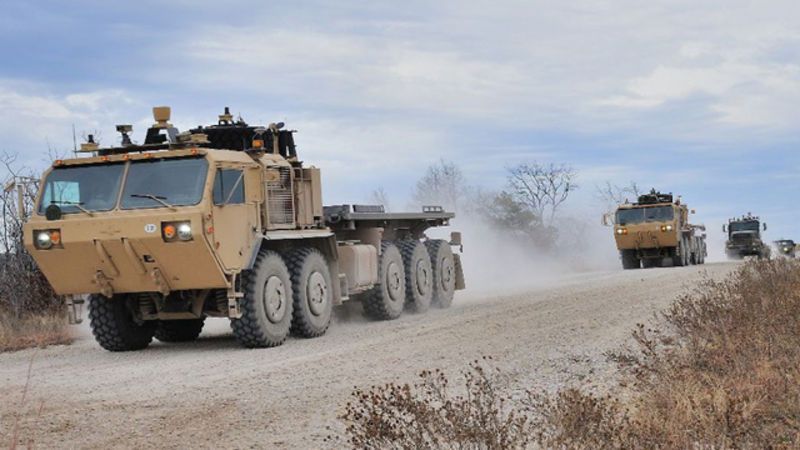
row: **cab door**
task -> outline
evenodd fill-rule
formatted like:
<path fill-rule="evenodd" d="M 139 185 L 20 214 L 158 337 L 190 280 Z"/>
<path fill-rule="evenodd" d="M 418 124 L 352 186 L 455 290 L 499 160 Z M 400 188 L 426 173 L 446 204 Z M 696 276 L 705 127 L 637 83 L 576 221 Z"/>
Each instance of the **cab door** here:
<path fill-rule="evenodd" d="M 259 185 L 258 180 L 252 179 L 258 175 L 258 171 L 244 165 L 227 165 L 216 168 L 212 191 L 212 203 L 213 239 L 215 248 L 224 268 L 231 271 L 239 271 L 246 265 L 250 257 L 255 240 L 254 236 L 260 228 L 258 211 L 259 191 L 251 187 Z"/>

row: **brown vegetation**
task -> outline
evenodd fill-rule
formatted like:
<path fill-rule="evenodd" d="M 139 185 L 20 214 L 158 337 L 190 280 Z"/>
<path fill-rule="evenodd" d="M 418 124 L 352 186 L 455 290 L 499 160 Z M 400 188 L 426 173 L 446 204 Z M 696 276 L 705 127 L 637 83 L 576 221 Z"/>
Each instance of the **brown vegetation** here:
<path fill-rule="evenodd" d="M 72 341 L 69 336 L 61 302 L 23 245 L 23 224 L 33 207 L 37 181 L 26 171 L 16 167 L 15 158 L 9 155 L 0 155 L 0 163 L 9 174 L 0 193 L 0 351 L 16 350 L 27 347 L 66 343 Z"/>
<path fill-rule="evenodd" d="M 534 443 L 545 448 L 794 448 L 800 447 L 800 263 L 784 260 L 743 264 L 723 281 L 706 280 L 689 293 L 678 298 L 652 330 L 640 325 L 633 331 L 634 347 L 610 356 L 620 367 L 622 380 L 612 396 L 600 396 L 570 387 L 550 396 L 533 392 L 514 400 L 500 392 L 500 380 L 475 364 L 466 374 L 466 396 L 452 396 L 445 375 L 426 371 L 415 386 L 389 384 L 366 391 L 357 390 L 343 417 L 350 444 L 359 448 L 521 448 Z"/>
<path fill-rule="evenodd" d="M 62 313 L 52 313 L 37 315 L 31 314 L 16 318 L 9 315 L 0 313 L 0 352 L 14 351 L 32 347 L 44 347 L 49 345 L 68 344 L 72 342 L 73 337 L 69 331 L 66 316 Z"/>

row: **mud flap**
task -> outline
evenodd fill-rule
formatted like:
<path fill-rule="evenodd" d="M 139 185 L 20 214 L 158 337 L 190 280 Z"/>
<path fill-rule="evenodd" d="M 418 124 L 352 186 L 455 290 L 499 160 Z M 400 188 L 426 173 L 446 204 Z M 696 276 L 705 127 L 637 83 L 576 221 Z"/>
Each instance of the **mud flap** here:
<path fill-rule="evenodd" d="M 466 286 L 465 285 L 465 280 L 461 258 L 459 254 L 453 254 L 456 272 L 455 290 L 464 290 Z"/>

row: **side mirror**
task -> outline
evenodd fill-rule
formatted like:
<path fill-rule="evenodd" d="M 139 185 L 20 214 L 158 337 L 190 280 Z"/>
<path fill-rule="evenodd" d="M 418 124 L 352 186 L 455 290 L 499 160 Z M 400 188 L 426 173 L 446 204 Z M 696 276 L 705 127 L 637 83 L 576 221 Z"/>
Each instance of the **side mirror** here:
<path fill-rule="evenodd" d="M 610 221 L 609 214 L 605 213 L 607 214 L 603 214 L 601 220 L 602 225 L 606 226 L 610 226 L 611 225 Z"/>
<path fill-rule="evenodd" d="M 766 231 L 767 229 L 767 224 L 765 223 L 763 223 L 763 231 Z"/>
<path fill-rule="evenodd" d="M 727 232 L 727 228 L 726 225 L 724 225 L 722 226 L 722 230 L 725 234 Z"/>

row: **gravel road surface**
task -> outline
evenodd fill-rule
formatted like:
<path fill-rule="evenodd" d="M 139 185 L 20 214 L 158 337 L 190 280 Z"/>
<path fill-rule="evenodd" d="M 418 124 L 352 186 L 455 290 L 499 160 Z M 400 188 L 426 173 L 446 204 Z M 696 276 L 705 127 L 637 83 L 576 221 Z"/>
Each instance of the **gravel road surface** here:
<path fill-rule="evenodd" d="M 0 448 L 9 445 L 15 422 L 19 424 L 19 435 L 39 448 L 321 448 L 328 428 L 341 429 L 337 417 L 354 386 L 362 387 L 392 381 L 411 381 L 421 369 L 441 368 L 455 374 L 473 360 L 488 354 L 517 387 L 552 389 L 571 384 L 610 385 L 615 372 L 602 354 L 625 343 L 635 323 L 647 321 L 705 275 L 720 279 L 735 266 L 727 262 L 680 268 L 598 272 L 564 277 L 539 286 L 491 296 L 467 291 L 458 294 L 452 309 L 433 310 L 423 315 L 406 315 L 392 322 L 372 322 L 362 318 L 359 304 L 341 306 L 327 335 L 313 340 L 290 339 L 279 348 L 250 350 L 240 348 L 233 339 L 226 320 L 209 319 L 199 341 L 186 344 L 154 344 L 144 351 L 125 353 L 105 352 L 94 342 L 86 326 L 76 327 L 80 337 L 73 345 L 0 354 Z M 29 386 L 23 403 L 25 383 Z"/>

